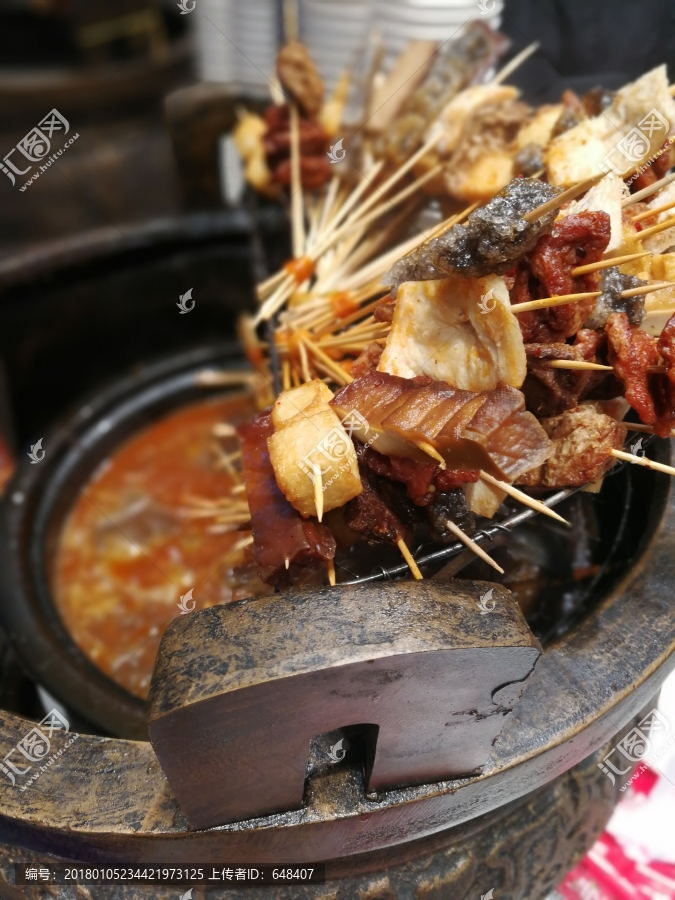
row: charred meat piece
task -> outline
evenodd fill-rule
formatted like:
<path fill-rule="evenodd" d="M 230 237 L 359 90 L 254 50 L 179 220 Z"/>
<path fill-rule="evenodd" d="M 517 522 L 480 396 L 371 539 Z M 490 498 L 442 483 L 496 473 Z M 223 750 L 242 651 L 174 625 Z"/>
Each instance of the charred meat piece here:
<path fill-rule="evenodd" d="M 430 458 L 417 447 L 418 442 L 428 442 L 443 456 L 449 469 L 484 469 L 507 481 L 545 460 L 549 450 L 548 438 L 532 414 L 525 411 L 524 397 L 520 391 L 503 385 L 494 390 L 477 393 L 456 389 L 426 377 L 406 379 L 379 372 L 372 372 L 341 389 L 330 403 L 342 415 L 358 413 L 353 433 L 360 440 L 385 456 L 398 456 L 428 462 Z"/>
<path fill-rule="evenodd" d="M 282 87 L 305 115 L 312 117 L 317 116 L 321 109 L 324 93 L 324 84 L 304 44 L 294 41 L 283 47 L 277 58 L 277 71 Z"/>
<path fill-rule="evenodd" d="M 439 466 L 432 462 L 420 462 L 403 457 L 393 457 L 385 456 L 369 448 L 364 448 L 363 453 L 359 456 L 361 464 L 377 475 L 395 481 L 403 483 L 406 487 L 407 496 L 417 505 L 426 506 L 432 498 L 433 494 L 429 489 L 432 485 L 432 480 Z"/>
<path fill-rule="evenodd" d="M 610 217 L 607 213 L 586 211 L 566 216 L 556 222 L 552 234 L 541 237 L 533 251 L 518 262 L 512 302 L 517 303 L 553 296 L 596 291 L 598 278 L 595 273 L 574 277 L 570 274 L 575 267 L 600 261 L 611 237 Z M 595 306 L 595 299 L 588 299 L 554 307 L 517 314 L 525 342 L 562 342 L 582 328 Z"/>
<path fill-rule="evenodd" d="M 616 376 L 623 383 L 625 399 L 635 409 L 643 423 L 653 425 L 657 423 L 658 416 L 650 390 L 650 384 L 654 378 L 648 371 L 648 367 L 659 365 L 659 352 L 657 340 L 631 324 L 625 313 L 615 313 L 610 315 L 605 329 L 608 337 L 609 363 L 613 365 Z"/>
<path fill-rule="evenodd" d="M 266 583 L 277 586 L 284 586 L 301 580 L 307 572 L 324 566 L 326 561 L 335 557 L 336 541 L 326 526 L 312 519 L 303 519 L 282 494 L 277 484 L 267 448 L 267 439 L 274 433 L 270 414 L 262 414 L 252 421 L 241 425 L 237 429 L 242 449 L 242 465 L 252 524 L 254 557 L 262 578 Z"/>
<path fill-rule="evenodd" d="M 647 283 L 635 276 L 620 273 L 617 266 L 604 270 L 601 276 L 599 289 L 604 293 L 595 301 L 595 307 L 586 323 L 587 329 L 597 329 L 604 328 L 610 315 L 614 313 L 625 313 L 631 325 L 639 326 L 643 321 L 645 313 L 645 296 L 641 295 L 625 298 L 621 296 L 622 291 L 643 286 Z"/>
<path fill-rule="evenodd" d="M 370 483 L 368 478 L 364 473 L 363 480 L 363 489 L 362 493 L 347 503 L 344 508 L 344 520 L 346 525 L 355 532 L 361 535 L 369 545 L 388 544 L 396 545 L 400 539 L 406 539 L 407 532 L 402 522 L 387 506 Z"/>
<path fill-rule="evenodd" d="M 433 540 L 448 544 L 457 540 L 456 536 L 448 529 L 446 524 L 449 519 L 470 537 L 475 533 L 475 519 L 470 510 L 464 491 L 459 488 L 452 490 L 435 493 L 431 502 L 427 507 L 427 518 Z"/>
<path fill-rule="evenodd" d="M 532 142 L 524 146 L 516 155 L 514 161 L 515 171 L 520 174 L 529 177 L 544 168 L 543 149 L 540 145 Z"/>
<path fill-rule="evenodd" d="M 599 86 L 586 92 L 583 97 L 582 101 L 584 110 L 586 115 L 591 117 L 598 116 L 611 106 L 617 93 Z"/>
<path fill-rule="evenodd" d="M 592 402 L 581 405 L 558 416 L 542 420 L 542 424 L 552 440 L 553 450 L 547 461 L 540 467 L 522 476 L 517 483 L 531 486 L 553 488 L 584 485 L 595 481 L 609 470 L 616 460 L 610 455 L 612 449 L 619 449 L 623 446 L 627 432 L 626 427 L 601 411 Z"/>
<path fill-rule="evenodd" d="M 653 162 L 644 169 L 630 184 L 630 190 L 632 194 L 636 193 L 653 184 L 660 180 L 665 176 L 672 164 L 672 150 L 670 140 L 667 140 L 656 153 Z"/>
<path fill-rule="evenodd" d="M 558 415 L 577 406 L 580 400 L 606 378 L 606 372 L 564 370 L 551 368 L 543 361 L 554 359 L 589 361 L 596 361 L 596 355 L 606 345 L 606 334 L 582 328 L 577 334 L 574 345 L 562 343 L 544 343 L 526 344 L 525 348 L 528 361 L 528 373 L 522 389 L 525 396 L 527 409 L 540 418 Z"/>
<path fill-rule="evenodd" d="M 360 462 L 377 475 L 390 480 L 400 482 L 405 485 L 408 498 L 419 506 L 426 506 L 437 496 L 437 492 L 452 490 L 465 483 L 476 482 L 480 474 L 475 470 L 443 470 L 433 462 L 421 462 L 403 457 L 385 456 L 369 448 L 365 448 L 359 456 Z"/>
<path fill-rule="evenodd" d="M 350 373 L 353 378 L 358 378 L 362 377 L 371 371 L 376 370 L 383 352 L 384 347 L 374 340 L 360 354 L 355 360 L 351 368 Z"/>
<path fill-rule="evenodd" d="M 543 233 L 550 229 L 557 213 L 554 208 L 537 221 L 529 223 L 522 217 L 558 195 L 560 190 L 533 179 L 517 178 L 496 195 L 487 205 L 474 211 L 469 217 L 466 225 L 456 225 L 440 236 L 429 241 L 396 263 L 382 281 L 395 291 L 404 281 L 439 280 L 450 274 L 458 274 L 469 277 L 479 277 L 491 274 L 501 274 L 509 270 L 517 259 L 533 248 Z"/>

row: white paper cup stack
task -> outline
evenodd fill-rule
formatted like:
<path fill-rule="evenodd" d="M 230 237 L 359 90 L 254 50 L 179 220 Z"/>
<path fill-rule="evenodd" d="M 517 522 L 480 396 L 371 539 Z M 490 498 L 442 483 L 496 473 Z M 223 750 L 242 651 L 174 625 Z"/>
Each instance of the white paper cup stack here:
<path fill-rule="evenodd" d="M 300 29 L 302 38 L 320 72 L 328 91 L 331 91 L 346 68 L 352 68 L 357 60 L 357 55 L 364 50 L 370 26 L 372 4 L 366 0 L 301 0 L 300 9 Z"/>
<path fill-rule="evenodd" d="M 385 49 L 385 66 L 389 67 L 410 40 L 430 40 L 442 43 L 457 36 L 461 27 L 470 21 L 484 21 L 494 29 L 499 26 L 503 0 L 482 0 L 479 7 L 479 0 L 399 0 L 375 0 L 373 20 L 381 30 Z"/>
<path fill-rule="evenodd" d="M 200 75 L 203 80 L 229 84 L 247 94 L 269 95 L 269 77 L 273 75 L 279 42 L 278 7 L 275 0 L 199 0 L 195 13 Z"/>

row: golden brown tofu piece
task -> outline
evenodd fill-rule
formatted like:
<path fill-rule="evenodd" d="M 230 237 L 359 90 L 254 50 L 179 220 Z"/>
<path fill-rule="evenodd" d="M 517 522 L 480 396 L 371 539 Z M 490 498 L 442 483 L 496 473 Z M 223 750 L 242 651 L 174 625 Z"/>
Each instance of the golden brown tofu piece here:
<path fill-rule="evenodd" d="M 343 505 L 363 490 L 354 446 L 338 415 L 328 404 L 333 395 L 323 382 L 316 380 L 298 388 L 282 393 L 275 404 L 272 413 L 274 433 L 268 440 L 268 450 L 278 486 L 292 506 L 304 517 L 317 516 L 314 481 L 319 474 L 325 512 Z"/>

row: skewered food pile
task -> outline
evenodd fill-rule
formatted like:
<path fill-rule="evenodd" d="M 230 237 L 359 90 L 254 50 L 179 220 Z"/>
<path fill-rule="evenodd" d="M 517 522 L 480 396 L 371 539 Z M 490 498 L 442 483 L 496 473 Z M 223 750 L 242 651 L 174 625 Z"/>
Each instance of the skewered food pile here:
<path fill-rule="evenodd" d="M 323 576 L 336 582 L 335 559 L 359 544 L 398 547 L 416 578 L 422 577 L 409 547 L 471 538 L 481 521 L 495 517 L 507 496 L 561 519 L 536 498 L 553 489 L 584 486 L 594 491 L 620 458 L 629 430 L 669 437 L 675 424 L 675 238 L 675 187 L 667 179 L 675 104 L 663 65 L 614 94 L 597 90 L 580 99 L 567 91 L 562 103 L 531 110 L 504 81 L 507 72 L 480 83 L 505 48 L 505 41 L 479 27 L 467 31 L 451 52 L 440 53 L 397 105 L 396 125 L 380 133 L 366 125 L 354 139 L 354 155 L 342 174 L 333 173 L 323 193 L 311 192 L 323 179 L 302 176 L 311 153 L 302 129 L 319 115 L 322 93 L 306 57 L 295 46 L 282 52 L 278 76 L 291 101 L 267 121 L 290 121 L 288 179 L 275 168 L 277 182 L 292 184 L 295 259 L 258 287 L 259 311 L 242 329 L 246 351 L 265 379 L 259 417 L 239 428 L 255 558 L 264 581 L 277 586 Z M 617 166 L 612 154 L 640 126 L 642 154 Z M 431 211 L 437 216 L 431 227 L 420 215 Z M 628 461 L 656 466 L 641 456 Z"/>

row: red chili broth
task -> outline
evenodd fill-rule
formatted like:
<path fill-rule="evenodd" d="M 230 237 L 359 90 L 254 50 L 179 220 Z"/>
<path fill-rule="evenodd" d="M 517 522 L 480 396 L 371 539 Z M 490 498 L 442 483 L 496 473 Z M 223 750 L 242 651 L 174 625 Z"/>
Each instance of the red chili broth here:
<path fill-rule="evenodd" d="M 62 529 L 55 570 L 55 597 L 61 617 L 78 646 L 96 666 L 127 690 L 141 697 L 147 696 L 154 662 L 162 635 L 169 622 L 180 613 L 180 598 L 192 588 L 196 610 L 271 591 L 257 577 L 249 549 L 234 549 L 250 531 L 214 532 L 214 517 L 186 517 L 187 510 L 203 509 L 194 498 L 211 501 L 228 497 L 237 480 L 218 461 L 220 455 L 238 450 L 237 438 L 215 438 L 212 428 L 219 423 L 237 424 L 255 413 L 250 397 L 239 396 L 196 403 L 169 415 L 144 429 L 114 452 L 94 474 L 75 503 Z M 245 493 L 235 493 L 233 498 L 244 501 Z"/>

